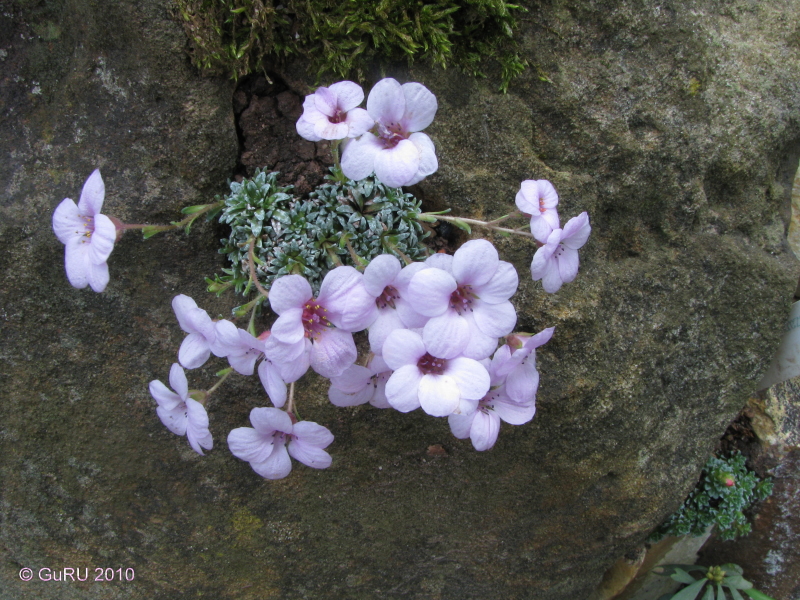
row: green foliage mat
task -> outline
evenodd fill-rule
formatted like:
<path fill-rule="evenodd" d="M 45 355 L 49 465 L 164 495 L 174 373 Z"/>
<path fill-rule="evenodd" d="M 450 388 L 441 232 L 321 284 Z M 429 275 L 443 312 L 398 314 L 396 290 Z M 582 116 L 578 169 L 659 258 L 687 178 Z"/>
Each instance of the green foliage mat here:
<path fill-rule="evenodd" d="M 517 23 L 514 14 L 525 9 L 501 0 L 445 0 L 438 2 L 424 2 L 420 0 L 384 0 L 373 2 L 356 0 L 176 0 L 178 12 L 191 43 L 194 65 L 205 71 L 229 73 L 235 78 L 264 69 L 264 59 L 269 56 L 281 58 L 296 54 L 308 59 L 320 80 L 323 74 L 363 80 L 363 71 L 371 59 L 426 61 L 443 67 L 453 63 L 471 76 L 484 77 L 481 66 L 488 59 L 498 62 L 501 70 L 501 91 L 505 92 L 511 80 L 523 71 L 528 64 L 519 54 L 513 35 Z"/>

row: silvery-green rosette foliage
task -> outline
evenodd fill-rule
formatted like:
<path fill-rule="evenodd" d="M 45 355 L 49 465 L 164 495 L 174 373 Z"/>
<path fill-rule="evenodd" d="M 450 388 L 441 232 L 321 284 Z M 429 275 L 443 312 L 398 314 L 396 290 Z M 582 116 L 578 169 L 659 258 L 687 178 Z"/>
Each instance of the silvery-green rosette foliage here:
<path fill-rule="evenodd" d="M 245 295 L 249 292 L 249 253 L 252 240 L 256 275 L 260 283 L 268 289 L 276 277 L 296 273 L 307 278 L 316 293 L 325 274 L 337 264 L 356 265 L 350 251 L 368 261 L 382 253 L 404 254 L 412 260 L 423 258 L 426 253 L 421 241 L 426 235 L 416 217 L 420 212 L 420 201 L 400 189 L 387 187 L 372 176 L 357 182 L 352 180 L 338 181 L 331 178 L 312 192 L 307 199 L 300 199 L 291 194 L 292 186 L 278 186 L 276 173 L 267 173 L 259 169 L 253 178 L 229 184 L 231 192 L 225 199 L 225 206 L 218 220 L 231 226 L 231 235 L 222 241 L 221 253 L 228 255 L 232 267 L 208 281 L 210 290 L 219 293 L 232 286 Z"/>

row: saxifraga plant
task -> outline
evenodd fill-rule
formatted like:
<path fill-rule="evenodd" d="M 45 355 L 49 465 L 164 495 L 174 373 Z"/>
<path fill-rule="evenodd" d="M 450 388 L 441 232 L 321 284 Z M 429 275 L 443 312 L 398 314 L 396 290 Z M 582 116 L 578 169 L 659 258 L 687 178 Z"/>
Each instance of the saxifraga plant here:
<path fill-rule="evenodd" d="M 289 274 L 298 274 L 307 278 L 316 293 L 325 274 L 337 264 L 357 265 L 360 260 L 368 261 L 380 254 L 390 252 L 401 258 L 420 259 L 426 255 L 426 249 L 421 243 L 426 234 L 416 216 L 420 211 L 420 202 L 410 194 L 386 186 L 372 177 L 359 181 L 330 179 L 310 194 L 308 199 L 299 199 L 291 194 L 292 186 L 278 186 L 276 174 L 257 170 L 254 177 L 230 184 L 230 194 L 225 197 L 220 222 L 231 226 L 230 236 L 222 241 L 220 253 L 227 254 L 232 266 L 213 279 L 207 279 L 209 290 L 219 293 L 233 286 L 239 293 L 249 294 L 250 268 L 251 259 L 258 280 L 267 290 L 275 278 Z"/>
<path fill-rule="evenodd" d="M 706 588 L 701 600 L 727 600 L 729 593 L 732 600 L 744 600 L 742 592 L 754 600 L 775 600 L 775 599 L 753 588 L 753 584 L 743 578 L 743 569 L 738 565 L 729 563 L 721 566 L 704 567 L 695 565 L 663 565 L 656 568 L 652 571 L 659 575 L 668 576 L 672 579 L 687 586 L 676 593 L 663 595 L 657 600 L 697 600 L 704 588 Z M 689 572 L 697 571 L 702 574 L 701 578 L 696 580 Z"/>
<path fill-rule="evenodd" d="M 648 541 L 655 542 L 666 536 L 701 536 L 710 525 L 715 525 L 719 537 L 725 541 L 750 533 L 751 527 L 743 512 L 757 501 L 766 499 L 772 492 L 772 483 L 770 479 L 760 480 L 754 473 L 746 468 L 745 459 L 739 452 L 728 458 L 710 458 L 704 467 L 700 480 L 695 488 L 678 511 L 673 514 L 652 533 Z"/>

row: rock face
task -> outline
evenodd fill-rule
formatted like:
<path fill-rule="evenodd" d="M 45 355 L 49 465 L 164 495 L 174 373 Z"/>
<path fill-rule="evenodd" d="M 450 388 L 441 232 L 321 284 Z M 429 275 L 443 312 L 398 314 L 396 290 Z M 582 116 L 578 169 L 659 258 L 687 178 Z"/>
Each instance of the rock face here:
<path fill-rule="evenodd" d="M 172 295 L 187 293 L 212 314 L 225 315 L 235 300 L 205 294 L 203 278 L 222 267 L 216 251 L 217 226 L 197 226 L 190 237 L 168 233 L 144 243 L 129 232 L 110 259 L 112 282 L 102 295 L 69 287 L 63 272 L 63 249 L 50 230 L 51 212 L 65 195 L 77 199 L 83 180 L 99 166 L 107 185 L 105 212 L 134 223 L 175 220 L 180 207 L 210 201 L 233 171 L 238 152 L 229 81 L 199 78 L 187 65 L 182 31 L 163 0 L 31 3 L 19 1 L 5 5 L 0 21 L 0 138 L 2 310 L 0 427 L 2 484 L 2 588 L 7 598 L 399 598 L 572 600 L 589 597 L 608 566 L 639 543 L 686 496 L 713 446 L 769 364 L 797 282 L 797 263 L 784 249 L 791 181 L 800 155 L 799 20 L 798 3 L 638 2 L 533 3 L 520 36 L 533 67 L 504 95 L 452 71 L 390 69 L 388 75 L 424 83 L 439 97 L 440 110 L 429 132 L 437 146 L 441 169 L 417 188 L 431 210 L 452 206 L 456 214 L 495 217 L 507 212 L 522 179 L 550 178 L 561 194 L 561 221 L 588 209 L 594 227 L 577 280 L 550 297 L 526 277 L 534 246 L 514 239 L 495 239 L 503 258 L 514 262 L 521 275 L 518 331 L 556 327 L 556 337 L 538 353 L 541 378 L 537 417 L 527 426 L 502 429 L 496 448 L 484 454 L 453 438 L 444 419 L 363 408 L 344 410 L 329 405 L 322 380 L 312 380 L 297 391 L 303 417 L 327 425 L 335 435 L 332 468 L 319 472 L 298 466 L 285 481 L 265 482 L 226 450 L 225 437 L 233 427 L 245 426 L 250 408 L 268 404 L 257 380 L 240 378 L 219 390 L 209 406 L 215 449 L 202 458 L 158 422 L 146 383 L 165 379 L 182 337 L 170 307 Z M 89 582 L 38 580 L 40 569 L 89 568 Z M 134 569 L 133 582 L 97 583 L 94 568 Z M 217 364 L 189 374 L 191 387 L 210 387 Z M 20 580 L 22 567 L 34 568 L 34 581 Z"/>

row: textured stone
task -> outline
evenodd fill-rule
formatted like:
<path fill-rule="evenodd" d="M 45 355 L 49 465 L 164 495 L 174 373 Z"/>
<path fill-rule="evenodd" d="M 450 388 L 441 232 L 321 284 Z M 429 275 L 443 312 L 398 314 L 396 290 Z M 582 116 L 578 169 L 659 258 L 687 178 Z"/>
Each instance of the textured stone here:
<path fill-rule="evenodd" d="M 298 390 L 301 415 L 330 427 L 335 436 L 332 468 L 319 472 L 298 466 L 286 481 L 264 482 L 225 449 L 225 435 L 267 400 L 256 379 L 237 378 L 217 392 L 209 405 L 216 448 L 202 459 L 157 421 L 146 382 L 166 378 L 182 336 L 168 302 L 175 293 L 188 293 L 213 314 L 225 314 L 234 300 L 205 295 L 203 277 L 219 269 L 218 226 L 198 225 L 190 237 L 170 233 L 144 243 L 127 233 L 110 258 L 112 281 L 103 295 L 70 289 L 63 272 L 63 249 L 49 230 L 52 210 L 64 196 L 77 197 L 85 177 L 99 165 L 108 186 L 106 211 L 128 221 L 169 222 L 181 206 L 206 202 L 224 191 L 238 154 L 230 82 L 199 78 L 188 68 L 180 25 L 170 20 L 167 0 L 122 0 L 114 3 L 56 0 L 42 5 L 21 0 L 5 5 L 0 17 L 2 144 L 0 245 L 2 339 L 0 578 L 3 598 L 398 598 L 575 600 L 588 597 L 614 560 L 639 546 L 651 528 L 679 506 L 725 427 L 744 404 L 771 357 L 799 275 L 786 246 L 790 188 L 800 148 L 799 9 L 795 2 L 636 2 L 532 3 L 520 39 L 533 67 L 504 96 L 495 93 L 496 81 L 471 81 L 453 70 L 385 68 L 387 74 L 422 82 L 438 95 L 441 109 L 429 131 L 438 148 L 441 170 L 416 188 L 431 210 L 452 206 L 456 214 L 495 217 L 508 212 L 521 179 L 549 177 L 560 191 L 562 220 L 588 209 L 595 232 L 581 253 L 581 276 L 550 297 L 526 277 L 534 246 L 522 240 L 495 239 L 502 255 L 521 271 L 519 330 L 556 326 L 556 337 L 538 352 L 541 380 L 537 417 L 526 427 L 504 427 L 493 451 L 479 454 L 450 434 L 446 421 L 421 414 L 331 407 L 320 379 L 312 379 Z M 137 580 L 129 584 L 21 582 L 17 574 L 22 567 L 134 567 Z M 189 374 L 192 388 L 211 385 L 216 365 Z M 285 70 L 301 80 L 302 64 Z"/>

